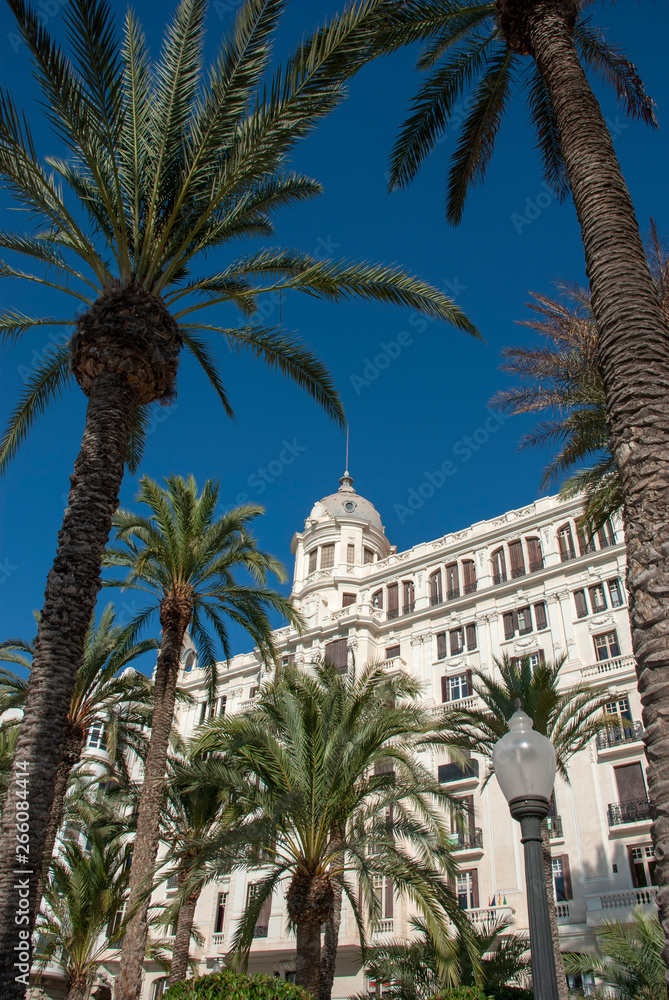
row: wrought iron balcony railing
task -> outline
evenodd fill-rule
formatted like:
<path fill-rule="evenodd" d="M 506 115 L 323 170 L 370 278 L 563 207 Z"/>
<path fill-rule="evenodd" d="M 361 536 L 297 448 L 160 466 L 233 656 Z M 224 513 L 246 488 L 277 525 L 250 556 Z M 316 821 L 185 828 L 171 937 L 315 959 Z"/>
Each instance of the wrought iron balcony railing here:
<path fill-rule="evenodd" d="M 456 763 L 445 764 L 438 767 L 438 779 L 440 783 L 444 783 L 456 781 L 479 776 L 479 761 L 475 759 L 464 762 L 462 766 Z"/>
<path fill-rule="evenodd" d="M 630 721 L 623 724 L 620 728 L 612 726 L 597 733 L 596 741 L 598 749 L 603 749 L 612 748 L 632 742 L 637 742 L 642 740 L 643 732 L 643 726 L 641 722 L 637 721 Z"/>
<path fill-rule="evenodd" d="M 511 574 L 512 580 L 526 575 L 526 571 L 524 566 L 518 566 L 511 569 Z"/>
<path fill-rule="evenodd" d="M 448 600 L 452 600 L 460 597 L 460 588 L 452 588 L 447 591 Z"/>
<path fill-rule="evenodd" d="M 402 606 L 403 615 L 412 613 L 415 609 L 415 602 L 411 602 Z"/>
<path fill-rule="evenodd" d="M 477 582 L 475 581 L 464 585 L 463 592 L 466 595 L 475 592 L 477 588 Z"/>
<path fill-rule="evenodd" d="M 650 807 L 650 802 L 646 799 L 640 799 L 613 803 L 610 803 L 607 810 L 609 827 L 612 827 L 627 823 L 643 821 L 651 818 Z"/>
<path fill-rule="evenodd" d="M 482 839 L 482 828 L 476 828 L 473 830 L 457 831 L 452 836 L 452 846 L 455 851 L 471 850 L 483 848 Z"/>
<path fill-rule="evenodd" d="M 547 817 L 547 821 L 549 832 L 551 838 L 561 838 L 563 835 L 563 828 L 561 816 Z"/>
<path fill-rule="evenodd" d="M 505 572 L 504 573 L 494 574 L 493 577 L 493 585 L 498 585 L 507 581 L 507 576 Z"/>
<path fill-rule="evenodd" d="M 529 569 L 530 573 L 533 573 L 542 570 L 544 567 L 543 559 L 536 561 L 530 561 L 529 565 Z"/>

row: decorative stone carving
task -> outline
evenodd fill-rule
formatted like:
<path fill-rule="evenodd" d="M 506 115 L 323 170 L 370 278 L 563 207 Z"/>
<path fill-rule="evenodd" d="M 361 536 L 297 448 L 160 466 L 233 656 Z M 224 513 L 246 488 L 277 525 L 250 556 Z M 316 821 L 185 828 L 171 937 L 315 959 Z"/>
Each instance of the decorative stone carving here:
<path fill-rule="evenodd" d="M 588 623 L 588 629 L 590 633 L 594 633 L 604 627 L 609 626 L 615 626 L 616 622 L 613 616 L 609 613 L 607 613 L 592 619 Z"/>
<path fill-rule="evenodd" d="M 526 654 L 531 651 L 539 648 L 539 638 L 532 636 L 525 639 L 518 639 L 514 644 L 514 652 L 515 652 L 521 655 Z"/>

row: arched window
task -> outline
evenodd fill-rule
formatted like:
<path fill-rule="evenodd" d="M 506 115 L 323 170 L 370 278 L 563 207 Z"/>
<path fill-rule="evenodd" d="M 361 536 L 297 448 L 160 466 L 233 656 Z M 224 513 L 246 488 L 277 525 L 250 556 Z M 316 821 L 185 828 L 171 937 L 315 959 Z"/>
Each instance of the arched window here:
<path fill-rule="evenodd" d="M 458 564 L 455 562 L 446 566 L 446 580 L 447 596 L 450 601 L 460 596 L 460 588 Z"/>
<path fill-rule="evenodd" d="M 383 609 L 383 590 L 381 589 L 372 594 L 372 607 L 376 609 Z"/>
<path fill-rule="evenodd" d="M 430 591 L 430 604 L 434 606 L 443 602 L 442 581 L 441 570 L 436 570 L 431 574 L 429 579 Z"/>
<path fill-rule="evenodd" d="M 557 535 L 561 561 L 564 562 L 575 558 L 576 555 L 575 550 L 571 526 L 568 522 L 559 528 Z"/>
<path fill-rule="evenodd" d="M 408 614 L 414 611 L 415 605 L 415 594 L 413 581 L 409 580 L 410 581 L 403 581 L 403 614 Z"/>
<path fill-rule="evenodd" d="M 505 555 L 503 547 L 500 547 L 492 553 L 491 559 L 492 563 L 493 584 L 497 585 L 507 581 L 506 562 Z"/>
<path fill-rule="evenodd" d="M 511 575 L 512 579 L 516 579 L 525 575 L 525 568 L 523 548 L 521 540 L 515 540 L 509 543 L 509 552 L 511 568 Z"/>
<path fill-rule="evenodd" d="M 464 583 L 464 595 L 475 592 L 477 585 L 475 564 L 473 560 L 463 560 L 462 564 Z"/>
<path fill-rule="evenodd" d="M 186 655 L 183 667 L 184 671 L 187 672 L 191 670 L 196 663 L 196 654 L 192 649 Z"/>
<path fill-rule="evenodd" d="M 387 619 L 395 618 L 399 616 L 399 590 L 397 582 L 387 586 Z"/>
<path fill-rule="evenodd" d="M 526 539 L 529 564 L 529 572 L 535 572 L 540 570 L 544 567 L 542 549 L 539 537 L 531 537 Z"/>
<path fill-rule="evenodd" d="M 598 536 L 600 548 L 605 548 L 616 544 L 615 534 L 610 520 L 607 520 L 603 526 L 598 531 Z"/>
<path fill-rule="evenodd" d="M 585 529 L 579 528 L 577 534 L 580 555 L 584 555 L 591 552 L 594 552 L 596 548 L 594 540 L 590 535 L 586 535 Z"/>
<path fill-rule="evenodd" d="M 160 1000 L 166 990 L 168 981 L 167 977 L 162 977 L 153 981 L 151 991 L 151 1000 Z"/>

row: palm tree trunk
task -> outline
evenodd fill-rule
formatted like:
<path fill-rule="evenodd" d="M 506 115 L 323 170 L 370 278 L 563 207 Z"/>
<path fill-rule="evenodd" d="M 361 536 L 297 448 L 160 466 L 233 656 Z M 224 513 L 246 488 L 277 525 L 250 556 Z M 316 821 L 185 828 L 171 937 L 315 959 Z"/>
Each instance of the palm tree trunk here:
<path fill-rule="evenodd" d="M 182 906 L 180 907 L 172 955 L 171 967 L 168 986 L 186 978 L 188 967 L 190 943 L 192 929 L 196 907 L 201 893 L 202 886 L 198 886 L 186 899 Z"/>
<path fill-rule="evenodd" d="M 90 994 L 91 984 L 91 976 L 88 974 L 71 979 L 65 999 L 66 1000 L 88 1000 Z"/>
<path fill-rule="evenodd" d="M 659 876 L 658 905 L 665 938 L 663 958 L 669 965 L 669 720 L 665 707 L 669 699 L 669 513 L 669 335 L 644 255 L 633 207 L 601 111 L 587 81 L 576 52 L 563 5 L 544 1 L 526 5 L 530 46 L 550 92 L 574 202 L 581 227 L 599 340 L 599 359 L 605 385 L 611 451 L 619 468 L 625 501 L 624 518 L 628 556 L 627 571 L 633 644 L 643 710 L 650 794 L 654 810 L 653 836 Z"/>
<path fill-rule="evenodd" d="M 105 373 L 91 386 L 81 450 L 75 463 L 68 503 L 59 535 L 56 555 L 47 583 L 23 718 L 18 738 L 10 786 L 3 811 L 0 844 L 0 976 L 6 999 L 24 996 L 26 986 L 16 981 L 15 960 L 18 928 L 14 918 L 20 906 L 28 919 L 23 928 L 34 929 L 37 887 L 42 871 L 44 846 L 52 808 L 57 770 L 61 761 L 72 692 L 83 655 L 86 634 L 93 613 L 100 584 L 101 558 L 109 537 L 112 515 L 116 509 L 133 419 L 137 406 L 135 392 L 123 378 Z M 16 809 L 29 803 L 29 820 L 27 862 L 22 865 Z"/>
<path fill-rule="evenodd" d="M 295 981 L 297 985 L 304 986 L 315 998 L 319 998 L 320 976 L 320 925 L 314 921 L 297 925 L 296 944 L 296 976 Z"/>
<path fill-rule="evenodd" d="M 71 772 L 80 759 L 84 743 L 84 734 L 79 728 L 75 728 L 68 722 L 62 757 L 57 769 L 54 787 L 54 796 L 48 825 L 45 837 L 43 856 L 44 860 L 42 872 L 37 889 L 35 905 L 35 912 L 39 913 L 45 883 L 47 879 L 57 836 L 63 820 L 65 801 L 70 779 Z"/>
<path fill-rule="evenodd" d="M 333 986 L 335 974 L 339 932 L 341 920 L 342 896 L 342 890 L 341 885 L 335 883 L 333 887 L 334 891 L 333 909 L 329 918 L 325 923 L 325 931 L 320 963 L 319 1000 L 331 1000 Z"/>
<path fill-rule="evenodd" d="M 542 853 L 552 939 L 558 990 L 559 1000 L 569 1000 L 569 990 L 567 984 L 560 944 L 554 893 L 554 886 L 550 840 L 550 834 L 547 821 L 545 818 L 542 822 Z"/>
<path fill-rule="evenodd" d="M 140 800 L 129 885 L 128 912 L 134 914 L 128 924 L 123 942 L 120 960 L 120 972 L 115 985 L 115 1000 L 138 1000 L 141 991 L 142 969 L 148 932 L 148 913 L 153 874 L 159 845 L 160 821 L 163 805 L 168 745 L 172 726 L 180 658 L 184 636 L 192 614 L 191 602 L 182 598 L 168 597 L 161 602 L 160 619 L 163 628 L 160 652 L 155 673 L 154 702 L 151 723 L 151 738 L 146 760 Z"/>

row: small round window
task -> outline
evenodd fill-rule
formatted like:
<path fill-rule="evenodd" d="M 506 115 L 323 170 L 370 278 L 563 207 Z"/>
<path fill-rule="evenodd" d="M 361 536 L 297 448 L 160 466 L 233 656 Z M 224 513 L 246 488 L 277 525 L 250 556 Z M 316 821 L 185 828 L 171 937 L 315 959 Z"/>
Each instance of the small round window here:
<path fill-rule="evenodd" d="M 355 510 L 357 505 L 354 501 L 351 500 L 344 502 L 344 508 L 347 512 L 351 513 Z"/>

